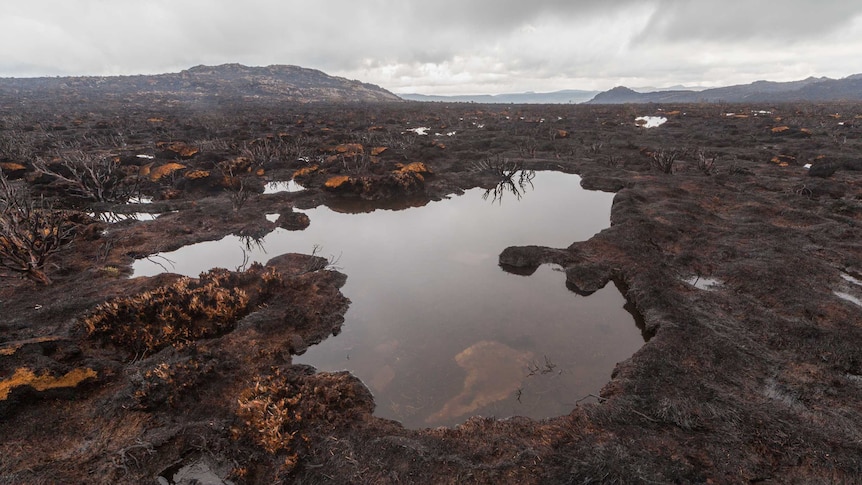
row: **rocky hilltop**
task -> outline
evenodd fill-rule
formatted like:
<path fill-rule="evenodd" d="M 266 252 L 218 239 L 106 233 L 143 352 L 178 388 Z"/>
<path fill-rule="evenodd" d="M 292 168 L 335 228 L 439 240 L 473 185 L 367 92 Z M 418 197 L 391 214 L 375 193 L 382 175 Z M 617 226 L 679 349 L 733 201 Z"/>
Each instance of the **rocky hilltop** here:
<path fill-rule="evenodd" d="M 397 96 L 378 86 L 328 75 L 318 70 L 286 65 L 275 65 L 264 67 L 251 67 L 238 64 L 227 64 L 216 66 L 197 66 L 180 72 L 155 75 L 18 78 L 0 78 L 0 96 L 15 96 L 21 98 L 61 98 L 66 100 L 80 97 L 103 96 L 117 98 L 125 98 L 143 95 L 152 95 L 180 100 L 188 100 L 214 98 L 240 100 L 259 99 L 280 102 L 310 102 L 333 101 L 365 102 L 400 101 Z"/>
<path fill-rule="evenodd" d="M 701 91 L 685 90 L 660 91 L 643 93 L 621 86 L 598 94 L 586 104 L 666 103 L 676 103 L 727 102 L 732 103 L 765 102 L 775 103 L 784 102 L 816 102 L 857 101 L 862 100 L 862 73 L 839 79 L 809 77 L 803 80 L 788 82 L 757 81 L 753 83 L 709 89 Z"/>

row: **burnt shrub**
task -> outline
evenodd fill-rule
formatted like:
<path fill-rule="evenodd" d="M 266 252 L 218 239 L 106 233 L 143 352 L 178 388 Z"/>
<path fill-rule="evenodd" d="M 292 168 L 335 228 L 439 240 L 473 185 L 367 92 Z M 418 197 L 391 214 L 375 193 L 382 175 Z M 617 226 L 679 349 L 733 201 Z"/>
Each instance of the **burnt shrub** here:
<path fill-rule="evenodd" d="M 102 341 L 134 352 L 156 351 L 169 345 L 181 346 L 198 339 L 215 337 L 233 330 L 238 320 L 252 311 L 254 306 L 271 290 L 283 283 L 281 275 L 272 268 L 266 268 L 259 264 L 253 264 L 247 271 L 239 273 L 217 268 L 201 274 L 199 278 L 181 278 L 169 285 L 164 286 L 129 297 L 121 297 L 104 303 L 98 306 L 80 322 L 89 335 Z"/>
<path fill-rule="evenodd" d="M 49 258 L 74 240 L 75 226 L 70 220 L 67 212 L 55 210 L 41 198 L 37 202 L 32 199 L 26 189 L 12 184 L 0 171 L 0 267 L 10 270 L 42 285 L 48 285 L 52 283 L 45 271 Z"/>

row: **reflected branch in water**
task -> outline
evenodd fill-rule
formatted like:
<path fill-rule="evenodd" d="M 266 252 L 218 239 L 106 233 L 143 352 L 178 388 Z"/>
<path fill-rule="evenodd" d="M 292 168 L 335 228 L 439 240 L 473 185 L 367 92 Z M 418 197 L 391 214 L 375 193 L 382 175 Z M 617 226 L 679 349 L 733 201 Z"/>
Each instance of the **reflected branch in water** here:
<path fill-rule="evenodd" d="M 266 254 L 267 253 L 264 244 L 264 236 L 243 235 L 238 237 L 245 248 L 244 253 L 247 249 L 247 251 L 252 251 L 256 249 Z"/>
<path fill-rule="evenodd" d="M 487 190 L 483 195 L 484 201 L 493 193 L 492 202 L 502 203 L 502 199 L 505 193 L 509 192 L 513 194 L 519 201 L 526 192 L 527 188 L 534 189 L 532 181 L 535 176 L 535 170 L 525 170 L 518 164 L 511 167 L 500 167 L 500 180 L 495 187 Z"/>

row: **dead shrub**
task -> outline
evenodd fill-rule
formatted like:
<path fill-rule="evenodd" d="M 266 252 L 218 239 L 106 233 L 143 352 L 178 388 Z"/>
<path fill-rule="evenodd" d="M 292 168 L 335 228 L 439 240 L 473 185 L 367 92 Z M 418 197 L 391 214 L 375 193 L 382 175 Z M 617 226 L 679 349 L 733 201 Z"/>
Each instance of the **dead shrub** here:
<path fill-rule="evenodd" d="M 126 202 L 137 190 L 139 183 L 137 175 L 131 176 L 124 171 L 118 158 L 107 155 L 101 155 L 85 152 L 81 150 L 74 150 L 59 155 L 56 160 L 48 161 L 42 158 L 37 158 L 33 163 L 37 173 L 49 176 L 60 189 L 72 196 L 83 198 L 99 202 Z"/>
<path fill-rule="evenodd" d="M 657 169 L 666 174 L 672 174 L 675 162 L 683 153 L 677 149 L 666 149 L 662 148 L 651 153 L 651 166 L 656 169 Z"/>
<path fill-rule="evenodd" d="M 47 285 L 52 283 L 45 271 L 45 267 L 50 257 L 72 241 L 74 237 L 75 227 L 70 221 L 66 212 L 55 210 L 41 199 L 36 203 L 25 190 L 9 182 L 4 174 L 0 171 L 0 267 L 10 270 L 40 284 Z"/>
<path fill-rule="evenodd" d="M 719 155 L 713 153 L 709 153 L 699 148 L 695 153 L 698 171 L 699 170 L 705 175 L 710 176 L 716 172 L 715 162 L 719 159 Z"/>

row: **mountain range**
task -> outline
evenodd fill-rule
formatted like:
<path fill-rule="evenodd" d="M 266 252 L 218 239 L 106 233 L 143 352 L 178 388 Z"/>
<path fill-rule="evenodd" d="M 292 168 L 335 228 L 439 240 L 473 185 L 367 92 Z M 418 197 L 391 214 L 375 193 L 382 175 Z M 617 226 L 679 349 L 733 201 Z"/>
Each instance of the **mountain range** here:
<path fill-rule="evenodd" d="M 180 72 L 154 75 L 17 78 L 0 78 L 0 97 L 21 100 L 34 97 L 54 99 L 58 102 L 68 102 L 77 99 L 97 96 L 103 99 L 128 99 L 135 96 L 154 96 L 162 101 L 227 100 L 260 100 L 266 102 L 398 102 L 403 100 L 420 101 L 529 104 L 588 104 L 737 102 L 862 101 L 862 73 L 839 79 L 809 77 L 801 81 L 785 82 L 757 81 L 753 83 L 708 89 L 674 88 L 641 92 L 620 85 L 608 91 L 566 90 L 543 93 L 530 92 L 489 95 L 440 96 L 416 94 L 396 95 L 376 85 L 329 75 L 318 70 L 288 65 L 274 65 L 263 67 L 250 67 L 238 64 L 225 64 L 217 66 L 197 66 Z"/>
<path fill-rule="evenodd" d="M 597 95 L 600 91 L 570 90 L 563 90 L 553 92 L 539 93 L 531 92 L 490 95 L 485 94 L 471 95 L 428 95 L 413 93 L 398 95 L 403 99 L 412 101 L 431 102 L 462 102 L 485 103 L 528 104 L 573 104 L 586 102 Z"/>
<path fill-rule="evenodd" d="M 856 74 L 840 79 L 821 78 L 810 77 L 801 81 L 783 82 L 757 81 L 753 83 L 701 90 L 679 90 L 640 92 L 621 86 L 598 94 L 586 104 L 665 103 L 707 103 L 726 102 L 730 103 L 747 102 L 790 102 L 857 101 L 862 100 L 862 74 Z"/>
<path fill-rule="evenodd" d="M 275 65 L 264 67 L 250 67 L 238 64 L 225 64 L 217 66 L 198 66 L 176 73 L 154 75 L 17 78 L 0 78 L 0 96 L 21 98 L 34 97 L 56 97 L 63 99 L 91 96 L 115 97 L 119 98 L 142 95 L 156 95 L 160 97 L 181 100 L 210 99 L 223 99 L 240 100 L 259 99 L 276 102 L 354 101 L 371 102 L 402 101 L 398 96 L 376 85 L 329 75 L 317 70 L 287 65 Z"/>

